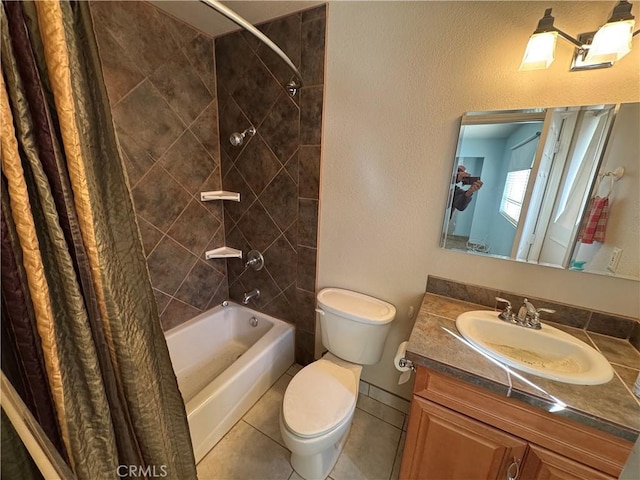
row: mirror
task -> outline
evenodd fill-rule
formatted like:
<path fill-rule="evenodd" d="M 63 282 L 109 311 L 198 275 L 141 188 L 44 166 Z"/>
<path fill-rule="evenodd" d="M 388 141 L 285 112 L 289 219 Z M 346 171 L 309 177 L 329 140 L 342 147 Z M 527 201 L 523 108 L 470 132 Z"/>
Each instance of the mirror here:
<path fill-rule="evenodd" d="M 441 246 L 447 249 L 584 272 L 640 280 L 640 207 L 639 196 L 640 146 L 638 140 L 640 128 L 640 103 L 628 103 L 489 112 L 469 112 L 462 117 L 457 149 L 453 163 L 450 191 L 445 210 Z"/>

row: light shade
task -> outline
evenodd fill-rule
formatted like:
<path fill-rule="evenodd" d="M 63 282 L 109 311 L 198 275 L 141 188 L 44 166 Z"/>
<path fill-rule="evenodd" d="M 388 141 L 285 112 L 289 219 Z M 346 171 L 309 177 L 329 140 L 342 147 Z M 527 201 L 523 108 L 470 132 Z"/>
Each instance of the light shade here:
<path fill-rule="evenodd" d="M 597 31 L 591 44 L 588 49 L 587 55 L 585 61 L 591 63 L 595 63 L 612 62 L 617 61 L 630 52 L 633 30 L 635 23 L 633 19 L 621 21 L 611 22 L 604 25 Z"/>
<path fill-rule="evenodd" d="M 544 69 L 548 68 L 553 61 L 558 32 L 554 31 L 540 33 L 534 33 L 529 39 L 521 65 L 519 69 L 521 71 Z"/>

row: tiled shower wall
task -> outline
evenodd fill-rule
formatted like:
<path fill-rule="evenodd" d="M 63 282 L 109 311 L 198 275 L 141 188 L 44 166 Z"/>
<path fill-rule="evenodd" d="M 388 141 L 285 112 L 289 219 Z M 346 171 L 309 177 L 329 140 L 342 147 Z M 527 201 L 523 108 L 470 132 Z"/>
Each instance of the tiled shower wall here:
<path fill-rule="evenodd" d="M 215 39 L 221 149 L 222 182 L 224 189 L 241 192 L 241 203 L 226 202 L 224 206 L 224 221 L 227 245 L 247 251 L 256 249 L 265 256 L 265 269 L 258 271 L 245 269 L 242 260 L 228 259 L 229 298 L 239 302 L 245 292 L 258 288 L 261 292 L 260 298 L 252 304 L 253 308 L 296 324 L 296 360 L 303 365 L 313 361 L 315 322 L 315 293 L 318 205 L 324 70 L 325 24 L 325 5 L 278 19 L 260 26 L 261 30 L 284 50 L 303 75 L 304 85 L 298 96 L 291 98 L 283 87 L 293 76 L 283 61 L 250 34 L 240 31 Z M 241 132 L 252 125 L 258 132 L 240 147 L 233 147 L 228 140 L 232 132 Z"/>
<path fill-rule="evenodd" d="M 164 329 L 173 327 L 228 298 L 240 301 L 244 292 L 259 287 L 262 296 L 251 307 L 296 324 L 296 360 L 303 365 L 313 360 L 315 321 L 315 285 L 325 37 L 325 6 L 311 9 L 261 25 L 260 29 L 279 45 L 300 69 L 305 85 L 294 99 L 283 88 L 292 76 L 285 63 L 251 35 L 240 31 L 219 38 L 215 41 L 144 1 L 92 2 L 92 12 L 114 121 L 129 178 L 153 287 Z M 204 251 L 225 245 L 248 251 L 255 248 L 265 256 L 265 268 L 258 272 L 244 269 L 243 260 L 203 260 Z M 222 189 L 241 192 L 241 202 L 200 202 L 199 191 Z M 250 125 L 257 127 L 257 136 L 247 139 L 242 147 L 232 147 L 228 140 L 231 133 L 244 131 Z"/>
<path fill-rule="evenodd" d="M 91 7 L 111 108 L 129 179 L 152 283 L 164 330 L 189 319 L 227 298 L 226 260 L 204 260 L 203 251 L 225 244 L 222 205 L 218 202 L 202 203 L 199 199 L 199 191 L 220 189 L 221 185 L 213 39 L 172 18 L 146 2 L 132 1 L 116 2 L 96 1 Z"/>

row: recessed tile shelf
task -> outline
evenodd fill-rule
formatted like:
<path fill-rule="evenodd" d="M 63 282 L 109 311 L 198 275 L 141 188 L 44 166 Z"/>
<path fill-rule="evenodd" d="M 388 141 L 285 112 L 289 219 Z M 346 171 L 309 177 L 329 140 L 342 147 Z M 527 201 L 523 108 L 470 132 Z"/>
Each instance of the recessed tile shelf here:
<path fill-rule="evenodd" d="M 224 246 L 211 250 L 205 252 L 205 259 L 228 258 L 242 258 L 243 255 L 241 250 L 236 249 L 229 247 Z"/>
<path fill-rule="evenodd" d="M 213 191 L 201 192 L 200 200 L 202 201 L 225 200 L 229 200 L 233 201 L 240 202 L 240 193 L 220 190 L 218 191 Z"/>

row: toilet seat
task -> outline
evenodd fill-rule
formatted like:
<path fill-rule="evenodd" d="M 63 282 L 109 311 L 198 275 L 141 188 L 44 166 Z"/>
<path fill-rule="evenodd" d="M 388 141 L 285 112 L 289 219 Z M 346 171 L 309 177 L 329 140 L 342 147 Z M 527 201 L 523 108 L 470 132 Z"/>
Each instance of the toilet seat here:
<path fill-rule="evenodd" d="M 293 433 L 304 438 L 311 438 L 320 436 L 340 426 L 345 420 L 349 419 L 356 406 L 358 386 L 356 379 L 352 371 L 325 359 L 320 359 L 304 368 L 293 377 L 288 386 L 284 395 L 282 415 L 286 427 Z"/>

